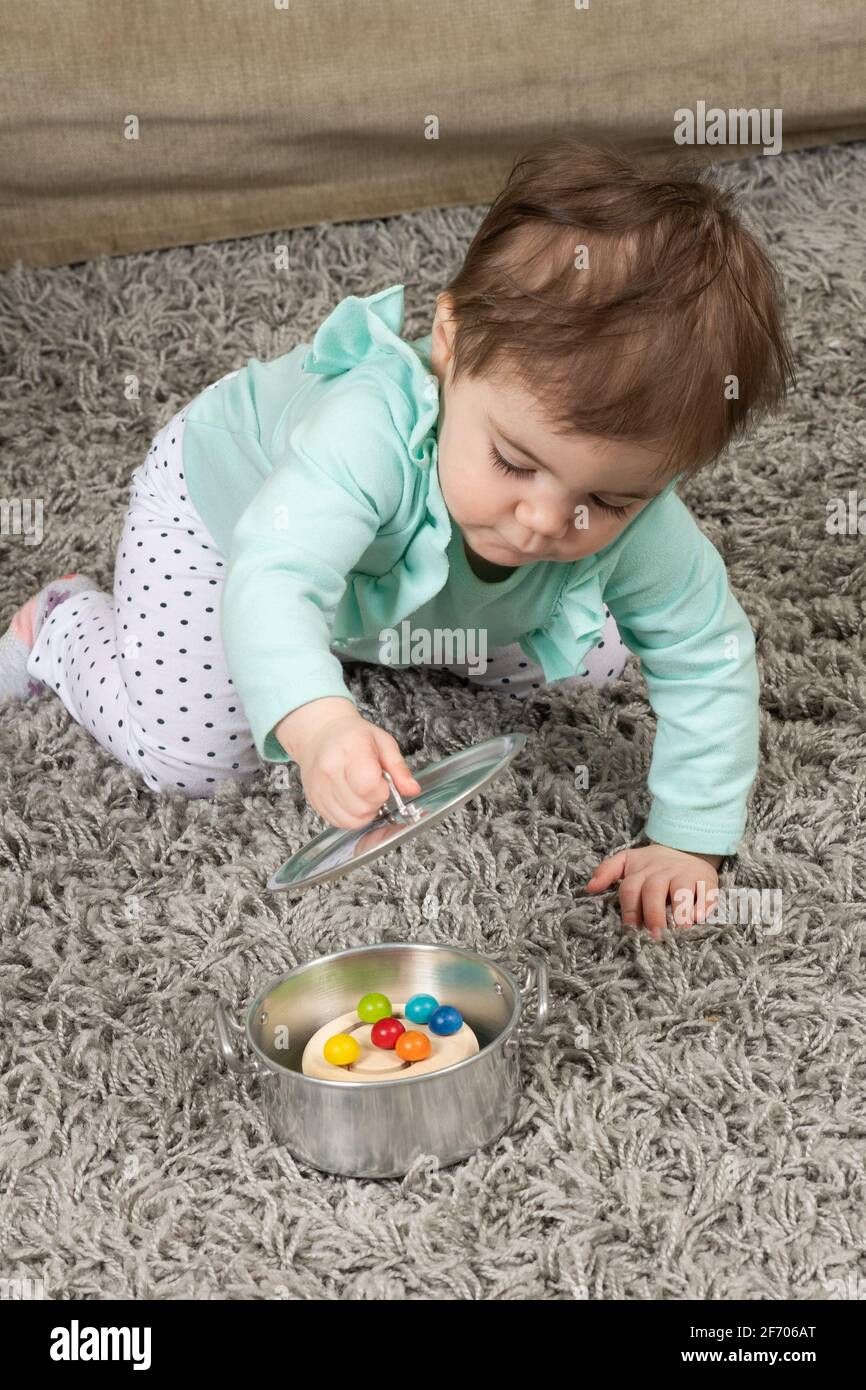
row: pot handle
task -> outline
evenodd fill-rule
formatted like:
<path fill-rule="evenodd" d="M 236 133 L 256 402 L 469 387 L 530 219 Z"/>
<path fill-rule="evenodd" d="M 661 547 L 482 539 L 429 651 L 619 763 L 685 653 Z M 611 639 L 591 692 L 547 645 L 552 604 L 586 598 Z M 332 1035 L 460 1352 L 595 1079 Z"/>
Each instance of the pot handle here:
<path fill-rule="evenodd" d="M 236 1053 L 230 1030 L 234 1030 L 237 1034 L 243 1035 L 244 1031 L 243 1025 L 237 1022 L 229 1013 L 228 1006 L 224 1000 L 219 998 L 214 1008 L 213 1015 L 218 1037 L 219 1048 L 228 1068 L 238 1074 L 245 1074 L 249 1069 Z M 253 1065 L 253 1071 L 258 1069 Z"/>
<path fill-rule="evenodd" d="M 532 952 L 524 983 L 520 990 L 523 1003 L 535 983 L 537 991 L 537 1002 L 535 1016 L 528 1032 L 530 1036 L 539 1037 L 542 1033 L 547 1021 L 549 1010 L 549 969 L 546 959 L 538 953 Z"/>

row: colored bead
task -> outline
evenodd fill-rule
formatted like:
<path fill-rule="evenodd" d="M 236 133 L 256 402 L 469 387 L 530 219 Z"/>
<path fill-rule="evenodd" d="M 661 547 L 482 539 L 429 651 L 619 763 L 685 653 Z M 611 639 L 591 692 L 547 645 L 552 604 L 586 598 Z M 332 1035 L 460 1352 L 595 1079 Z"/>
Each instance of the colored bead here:
<path fill-rule="evenodd" d="M 457 1009 L 448 1005 L 442 1005 L 431 1016 L 428 1022 L 431 1031 L 440 1036 L 448 1036 L 457 1032 L 463 1025 L 463 1017 Z"/>
<path fill-rule="evenodd" d="M 394 1049 L 398 1038 L 406 1031 L 403 1025 L 395 1018 L 389 1017 L 381 1019 L 375 1023 L 371 1031 L 371 1042 L 377 1047 L 388 1050 Z"/>
<path fill-rule="evenodd" d="M 369 993 L 362 997 L 357 1006 L 357 1012 L 361 1021 L 368 1024 L 374 1024 L 384 1018 L 392 1015 L 392 1006 L 388 998 L 380 993 Z"/>
<path fill-rule="evenodd" d="M 410 1063 L 424 1060 L 431 1054 L 432 1048 L 430 1040 L 427 1035 L 416 1031 L 406 1031 L 397 1039 L 395 1049 L 397 1056 L 402 1060 Z"/>
<path fill-rule="evenodd" d="M 431 1016 L 439 1006 L 438 1000 L 429 994 L 420 993 L 415 995 L 407 1002 L 404 1012 L 406 1018 L 417 1024 L 427 1024 Z"/>
<path fill-rule="evenodd" d="M 323 1049 L 323 1055 L 325 1060 L 335 1066 L 346 1066 L 357 1061 L 361 1051 L 358 1041 L 352 1035 L 339 1033 L 326 1040 Z"/>

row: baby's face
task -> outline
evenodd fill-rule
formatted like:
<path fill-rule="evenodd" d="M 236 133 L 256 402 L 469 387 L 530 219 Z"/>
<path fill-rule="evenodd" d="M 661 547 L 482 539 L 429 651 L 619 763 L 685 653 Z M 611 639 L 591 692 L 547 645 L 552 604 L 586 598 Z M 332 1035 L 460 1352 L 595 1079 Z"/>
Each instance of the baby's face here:
<path fill-rule="evenodd" d="M 468 378 L 451 382 L 451 359 L 434 330 L 431 364 L 441 387 L 438 438 L 438 471 L 441 490 L 449 512 L 473 552 L 495 565 L 509 568 L 541 561 L 569 562 L 593 554 L 607 546 L 665 485 L 652 475 L 660 458 L 641 446 L 578 435 L 567 437 L 553 432 L 543 421 L 536 403 L 518 384 Z"/>

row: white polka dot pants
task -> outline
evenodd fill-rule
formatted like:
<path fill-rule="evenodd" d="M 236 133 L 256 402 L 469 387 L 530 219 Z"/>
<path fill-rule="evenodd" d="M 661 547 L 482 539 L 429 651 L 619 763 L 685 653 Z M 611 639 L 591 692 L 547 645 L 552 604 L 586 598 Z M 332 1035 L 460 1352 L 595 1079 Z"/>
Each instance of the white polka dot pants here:
<path fill-rule="evenodd" d="M 547 685 L 541 666 L 530 659 L 517 642 L 506 646 L 494 647 L 487 657 L 487 669 L 482 673 L 473 673 L 467 664 L 444 664 L 438 669 L 446 669 L 477 685 L 519 698 L 525 698 L 533 691 Z M 582 660 L 587 669 L 586 674 L 570 676 L 549 684 L 564 688 L 590 685 L 600 689 L 620 676 L 631 653 L 623 643 L 613 616 L 605 605 L 605 624 L 599 641 L 582 655 Z"/>
<path fill-rule="evenodd" d="M 75 719 L 121 762 L 139 772 L 150 790 L 172 790 L 189 797 L 209 797 L 223 779 L 245 779 L 263 767 L 226 666 L 220 631 L 220 605 L 226 562 L 185 492 L 181 447 L 185 413 L 182 409 L 155 437 L 146 458 L 132 476 L 125 524 L 116 559 L 113 596 L 96 590 L 77 594 L 58 606 L 43 624 L 27 663 L 28 673 L 54 690 Z"/>

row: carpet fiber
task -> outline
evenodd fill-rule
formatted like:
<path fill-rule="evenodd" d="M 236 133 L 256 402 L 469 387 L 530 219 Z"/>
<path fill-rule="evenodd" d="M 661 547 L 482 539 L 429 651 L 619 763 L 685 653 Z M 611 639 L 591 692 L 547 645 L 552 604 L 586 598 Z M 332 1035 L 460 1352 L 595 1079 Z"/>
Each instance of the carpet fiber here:
<path fill-rule="evenodd" d="M 745 189 L 744 208 L 784 273 L 799 384 L 786 409 L 680 493 L 720 553 L 756 633 L 762 686 L 762 765 L 742 854 L 723 873 L 722 885 L 782 891 L 781 931 L 754 921 L 666 932 L 661 943 L 621 925 L 615 888 L 596 901 L 581 890 L 598 859 L 641 835 L 654 725 L 634 658 L 610 691 L 541 689 L 525 705 L 465 686 L 454 676 L 352 666 L 350 681 L 364 709 L 393 732 L 415 767 L 509 729 L 530 737 L 512 768 L 437 829 L 298 902 L 264 891 L 269 873 L 321 827 L 295 776 L 275 767 L 247 788 L 224 786 L 213 803 L 151 794 L 133 773 L 110 760 L 53 696 L 0 708 L 2 1075 L 0 1094 L 0 1276 L 43 1278 L 46 1297 L 370 1299 L 818 1298 L 866 1296 L 866 996 L 862 950 L 866 895 L 864 536 L 827 534 L 827 501 L 864 492 L 865 143 L 721 165 L 720 180 Z M 307 339 L 339 298 L 405 282 L 408 336 L 429 331 L 435 294 L 458 265 L 483 208 L 436 211 L 42 270 L 15 269 L 1 278 L 3 498 L 44 498 L 43 543 L 3 534 L 0 620 L 51 577 L 81 568 L 110 589 L 128 482 L 158 427 L 204 386 L 252 356 L 268 359 Z M 255 1082 L 240 1081 L 219 1063 L 210 1014 L 220 996 L 240 1015 L 262 984 L 298 963 L 351 945 L 397 940 L 454 942 L 523 969 L 531 947 L 549 960 L 553 1002 L 545 1036 L 523 1048 L 523 1094 L 515 1128 L 492 1148 L 449 1170 L 423 1157 L 405 1178 L 380 1183 L 330 1178 L 300 1165 L 268 1136 Z M 589 790 L 576 786 L 575 766 L 589 765 Z"/>

